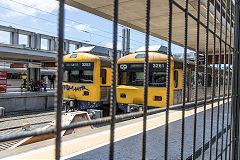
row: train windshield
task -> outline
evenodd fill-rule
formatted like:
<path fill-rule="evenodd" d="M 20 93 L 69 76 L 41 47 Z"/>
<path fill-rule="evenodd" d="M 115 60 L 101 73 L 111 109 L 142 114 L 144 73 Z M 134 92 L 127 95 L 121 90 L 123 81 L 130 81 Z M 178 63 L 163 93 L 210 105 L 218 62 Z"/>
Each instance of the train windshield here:
<path fill-rule="evenodd" d="M 126 71 L 128 72 L 119 72 L 119 79 L 118 84 L 121 85 L 141 86 L 143 86 L 144 80 L 144 72 L 139 71 L 135 72 L 129 71 L 130 72 Z M 166 72 L 158 71 L 150 71 L 149 74 L 149 86 L 160 87 L 166 87 Z"/>
<path fill-rule="evenodd" d="M 83 83 L 93 83 L 93 70 L 65 70 L 64 73 L 64 81 L 68 82 Z"/>

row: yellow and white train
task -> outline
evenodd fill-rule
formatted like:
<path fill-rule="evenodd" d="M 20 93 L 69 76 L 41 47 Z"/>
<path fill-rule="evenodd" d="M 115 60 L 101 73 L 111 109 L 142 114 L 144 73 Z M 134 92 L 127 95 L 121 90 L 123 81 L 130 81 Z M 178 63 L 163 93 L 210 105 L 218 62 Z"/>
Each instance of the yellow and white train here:
<path fill-rule="evenodd" d="M 142 106 L 144 98 L 144 90 L 143 86 L 144 80 L 144 70 L 143 72 L 145 57 L 145 47 L 142 47 L 133 54 L 130 54 L 119 59 L 117 63 L 118 65 L 118 75 L 117 98 L 118 108 L 126 112 L 138 111 Z M 166 77 L 167 57 L 168 59 L 167 51 L 167 47 L 163 46 L 149 46 L 149 76 L 148 99 L 148 108 L 162 107 L 166 106 L 166 84 L 167 80 Z M 182 84 L 183 60 L 177 60 L 171 57 L 170 76 L 170 106 L 176 104 L 182 103 Z M 195 66 L 193 62 L 187 62 L 186 90 L 186 102 L 194 101 L 195 86 L 195 82 L 194 78 L 195 72 Z M 204 66 L 199 64 L 198 85 L 198 100 L 203 99 L 204 97 Z M 211 79 L 212 67 L 208 67 L 207 92 L 207 97 L 210 98 L 212 94 L 211 91 Z M 215 95 L 218 95 L 218 91 L 217 86 L 215 90 Z M 223 84 L 223 77 L 221 77 L 221 88 Z M 218 79 L 216 77 L 216 84 L 218 83 Z M 216 76 L 217 74 L 217 70 L 215 70 Z M 222 91 L 220 95 L 223 95 Z"/>
<path fill-rule="evenodd" d="M 109 55 L 109 49 L 98 47 L 91 46 L 93 47 L 83 47 L 70 54 L 64 56 L 64 75 L 65 79 L 63 83 L 63 101 L 66 111 L 73 109 L 85 110 L 94 108 L 96 109 L 103 110 L 103 115 L 108 115 L 109 111 L 111 78 L 111 59 Z M 117 87 L 116 89 L 118 109 L 127 112 L 137 111 L 142 107 L 144 91 L 143 83 L 144 79 L 144 74 L 143 70 L 145 58 L 145 47 L 142 47 L 134 53 L 120 58 L 117 63 L 118 67 L 117 76 Z M 149 46 L 149 77 L 148 100 L 147 108 L 166 107 L 166 85 L 167 51 L 167 47 L 163 46 Z M 175 59 L 171 56 L 170 77 L 170 106 L 176 104 L 182 103 L 182 83 L 183 61 Z M 195 85 L 195 66 L 193 62 L 187 62 L 186 89 L 186 102 L 194 101 Z M 204 66 L 199 64 L 198 83 L 198 100 L 204 99 Z M 211 75 L 212 71 L 212 67 L 209 66 L 208 71 L 207 90 L 208 88 L 207 97 L 210 98 L 212 94 L 211 91 L 212 79 Z M 216 85 L 214 93 L 217 97 L 218 93 L 218 76 L 216 76 Z M 223 88 L 223 76 L 220 77 L 220 87 Z M 218 70 L 216 69 L 214 74 L 218 75 Z M 223 94 L 222 89 L 221 91 L 221 97 Z"/>
<path fill-rule="evenodd" d="M 84 110 L 94 108 L 100 108 L 108 112 L 109 108 L 110 93 L 111 79 L 111 61 L 109 55 L 109 49 L 93 46 L 90 47 L 82 47 L 75 51 L 71 54 L 66 55 L 63 57 L 64 67 L 64 72 L 63 93 L 63 104 L 66 111 L 71 109 L 75 109 Z"/>

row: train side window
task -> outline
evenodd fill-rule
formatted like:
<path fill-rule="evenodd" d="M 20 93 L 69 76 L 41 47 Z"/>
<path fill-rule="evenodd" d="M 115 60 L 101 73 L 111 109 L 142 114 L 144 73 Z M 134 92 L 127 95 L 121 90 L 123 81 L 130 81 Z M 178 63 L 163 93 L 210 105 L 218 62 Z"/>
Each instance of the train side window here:
<path fill-rule="evenodd" d="M 102 84 L 106 84 L 106 69 L 101 69 L 100 72 L 100 76 L 102 80 Z"/>
<path fill-rule="evenodd" d="M 178 71 L 174 71 L 174 76 L 175 88 L 179 87 L 178 86 Z"/>

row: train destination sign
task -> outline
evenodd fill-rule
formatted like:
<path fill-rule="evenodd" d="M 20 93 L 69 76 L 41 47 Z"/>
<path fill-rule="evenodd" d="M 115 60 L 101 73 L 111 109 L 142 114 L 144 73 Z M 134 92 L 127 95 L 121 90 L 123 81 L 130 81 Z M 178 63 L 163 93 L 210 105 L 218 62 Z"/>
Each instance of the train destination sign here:
<path fill-rule="evenodd" d="M 93 69 L 94 67 L 94 62 L 67 62 L 65 63 L 64 64 L 64 69 L 68 70 L 71 69 L 81 69 L 79 70 L 84 69 Z"/>
<path fill-rule="evenodd" d="M 122 64 L 118 64 L 118 69 L 120 72 L 131 71 L 143 71 L 144 68 L 144 64 L 142 63 L 124 63 Z M 166 70 L 166 63 L 149 63 L 149 71 L 161 71 L 165 72 Z"/>

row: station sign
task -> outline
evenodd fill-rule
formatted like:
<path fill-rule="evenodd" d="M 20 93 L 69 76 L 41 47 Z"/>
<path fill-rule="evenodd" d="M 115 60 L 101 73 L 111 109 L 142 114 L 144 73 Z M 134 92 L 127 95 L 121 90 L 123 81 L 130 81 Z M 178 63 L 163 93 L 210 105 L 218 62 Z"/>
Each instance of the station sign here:
<path fill-rule="evenodd" d="M 12 63 L 11 65 L 10 63 L 10 68 L 25 68 L 24 64 L 16 63 Z"/>
<path fill-rule="evenodd" d="M 28 68 L 41 68 L 41 63 L 28 63 Z"/>
<path fill-rule="evenodd" d="M 6 92 L 7 90 L 7 72 L 5 71 L 0 71 L 0 91 L 2 91 Z"/>

